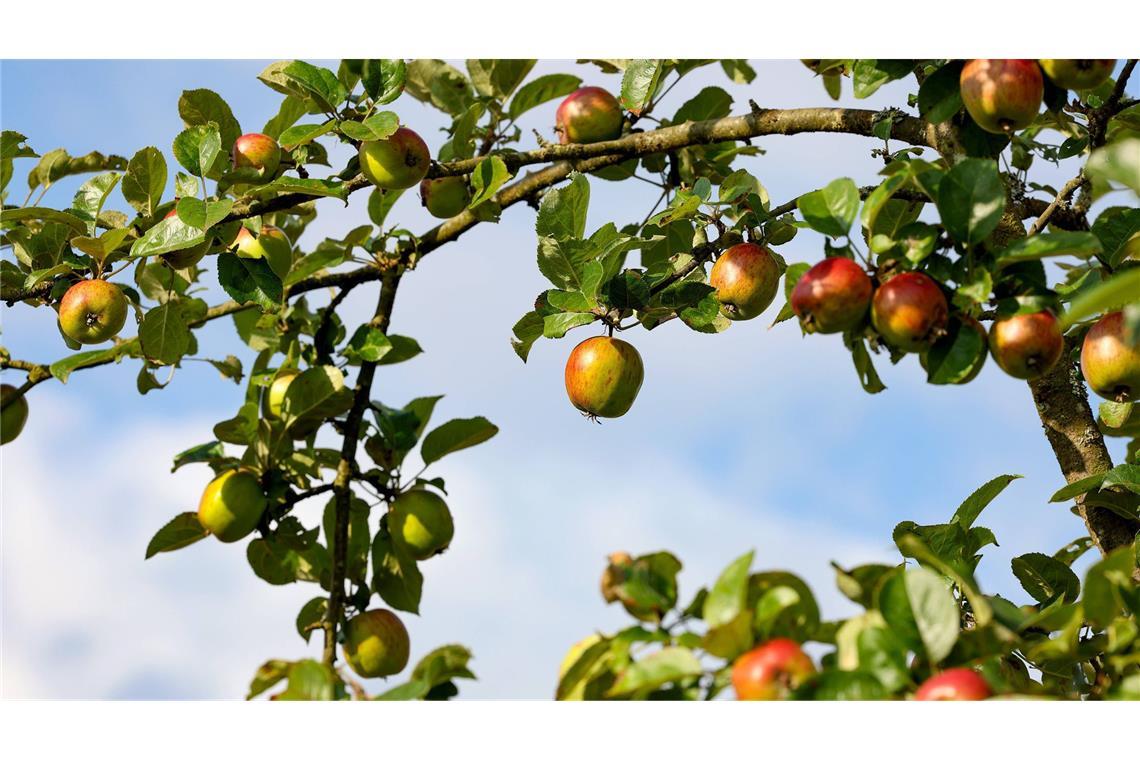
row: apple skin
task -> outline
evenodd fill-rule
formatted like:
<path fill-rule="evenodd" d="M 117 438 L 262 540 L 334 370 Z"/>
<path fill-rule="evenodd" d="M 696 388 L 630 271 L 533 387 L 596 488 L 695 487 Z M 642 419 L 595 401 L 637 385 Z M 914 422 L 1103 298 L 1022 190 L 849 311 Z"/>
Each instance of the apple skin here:
<path fill-rule="evenodd" d="M 204 491 L 199 504 L 198 513 L 199 521 L 206 530 L 226 544 L 240 540 L 248 535 L 256 528 L 268 504 L 257 476 L 248 470 L 235 469 L 224 472 L 209 483 Z"/>
<path fill-rule="evenodd" d="M 974 701 L 986 699 L 992 695 L 992 691 L 983 677 L 974 671 L 967 668 L 952 668 L 931 677 L 924 682 L 916 692 L 914 698 L 918 701 Z"/>
<path fill-rule="evenodd" d="M 1122 311 L 1108 313 L 1095 323 L 1086 335 L 1081 352 L 1081 364 L 1082 372 L 1091 389 L 1103 398 L 1121 403 L 1140 401 L 1140 346 L 1126 340 L 1126 326 Z"/>
<path fill-rule="evenodd" d="M 430 153 L 427 145 L 417 133 L 405 127 L 401 127 L 385 140 L 363 141 L 359 148 L 359 159 L 361 172 L 374 185 L 383 189 L 404 189 L 412 187 L 423 180 L 430 166 Z"/>
<path fill-rule="evenodd" d="M 804 331 L 810 333 L 817 332 L 826 334 L 843 332 L 856 326 L 862 322 L 869 308 L 873 289 L 871 279 L 855 261 L 844 257 L 830 257 L 816 264 L 799 279 L 791 294 L 791 306 L 798 318 Z"/>
<path fill-rule="evenodd" d="M 944 334 L 948 319 L 948 305 L 944 295 L 934 280 L 925 274 L 916 272 L 906 272 L 892 276 L 876 291 L 872 301 L 871 314 L 874 327 L 888 344 L 902 351 L 913 353 L 921 353 L 929 349 L 932 343 Z"/>
<path fill-rule="evenodd" d="M 270 419 L 277 419 L 281 418 L 283 400 L 288 389 L 292 382 L 301 373 L 296 369 L 280 369 L 265 394 L 263 404 L 263 415 Z"/>
<path fill-rule="evenodd" d="M 596 336 L 582 341 L 571 352 L 565 368 L 565 386 L 571 403 L 589 417 L 617 418 L 627 413 L 636 398 L 644 378 L 644 368 L 641 357 L 634 346 L 622 340 L 610 337 Z"/>
<path fill-rule="evenodd" d="M 738 701 L 766 701 L 782 699 L 816 672 L 814 664 L 796 641 L 784 638 L 776 638 L 768 641 L 739 657 L 732 667 L 731 678 Z"/>
<path fill-rule="evenodd" d="M 363 678 L 385 677 L 399 673 L 407 666 L 410 653 L 410 643 L 407 631 L 403 623 L 392 611 L 385 609 L 376 609 L 363 612 L 351 618 L 345 623 L 343 649 L 345 659 L 356 674 Z"/>
<path fill-rule="evenodd" d="M 740 243 L 730 247 L 718 257 L 709 274 L 709 284 L 716 289 L 716 298 L 722 305 L 722 313 L 731 320 L 747 320 L 757 317 L 772 303 L 777 291 L 781 273 L 779 265 L 769 250 L 755 243 Z"/>
<path fill-rule="evenodd" d="M 4 407 L 0 415 L 0 445 L 6 444 L 14 440 L 20 434 L 27 420 L 29 408 L 25 395 Z M 17 388 L 8 384 L 2 384 L 0 388 L 0 400 L 6 400 L 9 395 L 15 392 Z"/>
<path fill-rule="evenodd" d="M 164 254 L 160 257 L 174 269 L 179 270 L 187 269 L 197 264 L 208 253 L 212 240 L 208 238 L 200 244 L 190 248 Z M 177 218 L 177 208 L 170 210 L 163 219 Z"/>
<path fill-rule="evenodd" d="M 261 177 L 267 180 L 275 176 L 279 168 L 281 157 L 281 150 L 277 141 L 270 136 L 258 133 L 250 133 L 239 136 L 233 146 L 232 157 L 235 168 L 240 169 L 250 168 L 258 170 Z"/>
<path fill-rule="evenodd" d="M 419 561 L 428 559 L 446 550 L 449 546 L 454 534 L 454 526 L 452 516 L 444 500 L 434 492 L 417 489 L 400 494 L 392 503 L 389 510 L 389 526 L 393 538 L 413 558 Z"/>
<path fill-rule="evenodd" d="M 989 345 L 991 353 L 1001 369 L 1014 378 L 1028 380 L 1041 377 L 1055 365 L 1063 353 L 1064 340 L 1060 324 L 1056 316 L 1050 310 L 1031 313 L 1019 314 L 997 320 L 990 326 Z"/>
<path fill-rule="evenodd" d="M 983 130 L 998 134 L 1008 134 L 1031 125 L 1041 108 L 1044 90 L 1043 77 L 1036 61 L 1023 59 L 973 59 L 966 63 L 960 75 L 960 88 L 962 99 L 971 117 Z"/>
<path fill-rule="evenodd" d="M 1116 66 L 1116 59 L 1039 59 L 1039 65 L 1049 79 L 1059 87 L 1071 90 L 1084 90 L 1095 89 L 1108 80 Z"/>
<path fill-rule="evenodd" d="M 82 344 L 96 344 L 109 340 L 118 334 L 125 325 L 129 303 L 118 286 L 101 279 L 79 281 L 65 293 L 60 303 L 59 314 L 59 326 L 66 336 Z"/>
<path fill-rule="evenodd" d="M 467 208 L 472 196 L 466 178 L 457 176 L 434 179 L 423 179 L 420 183 L 420 192 L 422 204 L 433 217 L 444 219 L 449 219 L 457 215 Z"/>
<path fill-rule="evenodd" d="M 556 127 L 562 144 L 584 144 L 615 139 L 621 136 L 623 117 L 621 106 L 617 99 L 604 88 L 590 86 L 578 89 L 563 100 L 556 111 Z"/>
<path fill-rule="evenodd" d="M 288 274 L 293 262 L 293 250 L 291 241 L 281 229 L 270 225 L 263 225 L 260 233 L 255 236 L 247 227 L 241 227 L 235 239 L 236 255 L 242 258 L 255 259 L 265 258 L 274 272 L 283 279 Z"/>

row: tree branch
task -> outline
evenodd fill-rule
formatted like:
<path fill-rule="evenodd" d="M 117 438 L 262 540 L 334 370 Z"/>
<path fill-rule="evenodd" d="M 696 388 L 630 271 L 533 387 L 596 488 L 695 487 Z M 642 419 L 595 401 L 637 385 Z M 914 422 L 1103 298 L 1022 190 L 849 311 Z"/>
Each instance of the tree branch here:
<path fill-rule="evenodd" d="M 1054 199 L 1040 214 L 1030 228 L 1027 234 L 1031 236 L 1038 234 L 1044 229 L 1053 215 L 1062 205 L 1066 203 L 1073 193 L 1086 182 L 1083 171 L 1063 186 Z"/>

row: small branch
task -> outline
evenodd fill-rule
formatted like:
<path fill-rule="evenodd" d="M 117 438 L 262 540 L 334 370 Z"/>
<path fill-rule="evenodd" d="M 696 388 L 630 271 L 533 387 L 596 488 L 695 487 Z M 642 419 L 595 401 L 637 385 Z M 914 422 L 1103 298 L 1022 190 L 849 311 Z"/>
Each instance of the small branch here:
<path fill-rule="evenodd" d="M 1058 208 L 1067 202 L 1074 192 L 1086 182 L 1084 175 L 1082 171 L 1063 186 L 1054 199 L 1037 218 L 1028 231 L 1029 236 L 1037 235 L 1045 228 L 1051 218 Z"/>

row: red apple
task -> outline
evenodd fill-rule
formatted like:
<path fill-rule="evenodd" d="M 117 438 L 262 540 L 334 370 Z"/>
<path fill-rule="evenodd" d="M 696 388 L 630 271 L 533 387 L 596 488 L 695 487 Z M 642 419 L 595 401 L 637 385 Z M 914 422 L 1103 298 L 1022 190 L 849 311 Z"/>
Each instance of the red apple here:
<path fill-rule="evenodd" d="M 281 150 L 277 141 L 268 135 L 257 133 L 249 133 L 238 137 L 233 146 L 232 158 L 236 169 L 256 169 L 261 177 L 267 180 L 273 179 L 279 168 L 281 157 Z"/>
<path fill-rule="evenodd" d="M 845 331 L 858 325 L 867 313 L 872 298 L 872 283 L 869 277 L 855 261 L 844 257 L 830 257 L 818 263 L 801 276 L 792 292 L 791 305 L 805 332 L 835 333 Z"/>
<path fill-rule="evenodd" d="M 915 693 L 915 699 L 919 701 L 973 701 L 986 699 L 992 695 L 992 691 L 983 677 L 974 671 L 966 668 L 956 668 L 947 670 L 926 680 Z"/>
<path fill-rule="evenodd" d="M 774 700 L 783 699 L 816 672 L 812 661 L 796 641 L 784 638 L 771 639 L 739 657 L 732 667 L 731 678 L 738 700 Z"/>
<path fill-rule="evenodd" d="M 1081 365 L 1084 376 L 1092 390 L 1102 397 L 1120 403 L 1140 401 L 1140 334 L 1129 339 L 1122 311 L 1105 314 L 1089 331 L 1083 343 L 1081 355 Z"/>
<path fill-rule="evenodd" d="M 962 99 L 971 117 L 985 131 L 1004 135 L 1029 126 L 1037 116 L 1043 100 L 1043 77 L 1036 61 L 1020 59 L 975 59 L 967 62 L 960 75 L 960 88 Z"/>
<path fill-rule="evenodd" d="M 916 272 L 907 272 L 893 276 L 876 291 L 872 303 L 871 315 L 874 327 L 889 345 L 906 352 L 921 353 L 929 349 L 932 343 L 944 334 L 948 318 L 948 305 L 944 295 L 934 280 L 925 274 Z"/>
<path fill-rule="evenodd" d="M 776 294 L 781 272 L 776 260 L 768 249 L 756 243 L 738 243 L 724 251 L 717 259 L 709 275 L 709 284 L 716 289 L 716 298 L 722 305 L 722 313 L 731 320 L 747 320 L 758 316 L 770 305 Z"/>
<path fill-rule="evenodd" d="M 572 93 L 563 100 L 556 113 L 556 131 L 560 134 L 560 143 L 591 143 L 619 138 L 621 134 L 623 121 L 622 109 L 617 99 L 605 89 L 598 87 L 583 87 Z"/>
<path fill-rule="evenodd" d="M 573 349 L 565 367 L 565 386 L 572 404 L 589 417 L 619 418 L 630 409 L 640 389 L 644 376 L 644 367 L 640 356 L 635 347 L 627 342 L 611 337 L 597 336 L 584 340 Z"/>
<path fill-rule="evenodd" d="M 1020 314 L 996 320 L 991 327 L 989 335 L 989 348 L 996 362 L 1008 374 L 1019 379 L 1028 380 L 1040 377 L 1046 373 L 1057 363 L 1063 352 L 1064 340 L 1060 324 L 1056 316 L 1050 310 L 1032 313 Z"/>

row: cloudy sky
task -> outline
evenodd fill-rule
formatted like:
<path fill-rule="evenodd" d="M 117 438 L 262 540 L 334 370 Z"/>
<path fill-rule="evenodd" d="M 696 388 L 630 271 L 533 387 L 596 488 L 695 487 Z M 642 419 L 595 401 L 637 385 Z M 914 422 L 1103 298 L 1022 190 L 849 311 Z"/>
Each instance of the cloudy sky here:
<path fill-rule="evenodd" d="M 1024 384 L 1003 375 L 991 362 L 969 387 L 929 387 L 916 360 L 877 363 L 888 392 L 864 395 L 838 336 L 802 338 L 793 322 L 768 330 L 780 300 L 764 316 L 714 337 L 693 333 L 679 323 L 631 334 L 647 365 L 642 393 L 626 418 L 590 425 L 566 401 L 561 375 L 565 357 L 584 330 L 561 341 L 540 341 L 524 366 L 509 348 L 510 327 L 546 286 L 536 268 L 532 210 L 520 205 L 433 255 L 402 283 L 392 330 L 417 337 L 426 352 L 412 362 L 380 370 L 373 397 L 395 406 L 421 395 L 445 394 L 435 420 L 483 414 L 502 428 L 492 443 L 447 458 L 432 471 L 446 479 L 458 531 L 451 551 L 424 564 L 425 588 L 421 617 L 406 615 L 415 658 L 440 644 L 459 641 L 473 648 L 478 682 L 461 685 L 468 698 L 542 698 L 552 694 L 558 662 L 569 645 L 594 630 L 613 630 L 626 622 L 619 609 L 605 606 L 595 587 L 608 552 L 669 549 L 683 560 L 682 593 L 686 598 L 744 550 L 756 549 L 756 567 L 794 570 L 813 584 L 827 615 L 846 615 L 852 607 L 835 591 L 828 562 L 894 561 L 890 530 L 901 519 L 941 523 L 976 486 L 1001 473 L 1024 474 L 983 516 L 1002 544 L 988 549 L 979 574 L 984 587 L 1025 602 L 1008 570 L 1010 557 L 1029 551 L 1051 551 L 1083 533 L 1080 522 L 1047 496 L 1062 483 Z M 132 363 L 76 373 L 66 386 L 47 382 L 30 394 L 31 415 L 22 437 L 2 449 L 2 694 L 6 697 L 109 698 L 236 698 L 262 660 L 317 655 L 292 629 L 298 608 L 316 592 L 308 584 L 268 587 L 250 572 L 241 547 L 209 541 L 143 562 L 145 543 L 172 514 L 194 508 L 210 473 L 200 465 L 169 474 L 173 454 L 212 438 L 211 427 L 239 407 L 243 391 L 202 362 L 186 362 L 167 389 L 139 397 Z M 259 131 L 281 99 L 255 79 L 267 62 L 3 62 L 0 112 L 3 128 L 24 133 L 39 153 L 63 146 L 74 156 L 95 150 L 129 156 L 146 144 L 168 149 L 181 127 L 176 105 L 180 90 L 207 87 L 227 98 L 245 131 Z M 856 136 L 800 136 L 757 139 L 765 154 L 744 162 L 779 203 L 843 175 L 870 185 L 882 163 L 869 154 L 876 143 Z M 822 86 L 797 62 L 757 62 L 758 79 L 749 86 L 731 85 L 714 66 L 685 78 L 660 108 L 667 114 L 708 84 L 728 89 L 740 114 L 750 97 L 766 108 L 828 105 Z M 66 355 L 50 309 L 3 308 L 3 344 L 18 358 L 48 362 Z M 657 196 L 650 185 L 592 180 L 590 227 L 641 220 Z M 364 193 L 345 206 L 326 199 L 300 246 L 367 222 Z M 436 150 L 443 116 L 406 96 L 391 107 Z M 220 320 L 199 331 L 203 357 L 237 353 L 248 365 L 253 355 Z M 779 251 L 791 262 L 822 258 L 822 238 L 806 231 Z M 357 288 L 341 311 L 349 325 L 367 319 L 375 300 L 375 285 Z M 618 79 L 569 62 L 543 62 L 532 75 L 568 70 L 616 92 Z M 399 201 L 392 218 L 417 231 L 433 224 L 411 193 Z M 904 103 L 910 82 L 890 84 L 868 101 L 843 103 L 873 108 Z M 532 145 L 531 127 L 550 137 L 555 103 L 524 118 L 524 146 Z M 53 186 L 45 203 L 66 207 L 81 178 Z M 18 162 L 11 199 L 21 201 L 23 177 L 34 161 Z M 1064 181 L 1072 169 L 1041 170 L 1038 181 Z M 301 515 L 315 525 L 322 504 L 313 503 Z M 209 274 L 211 304 L 225 299 Z"/>

